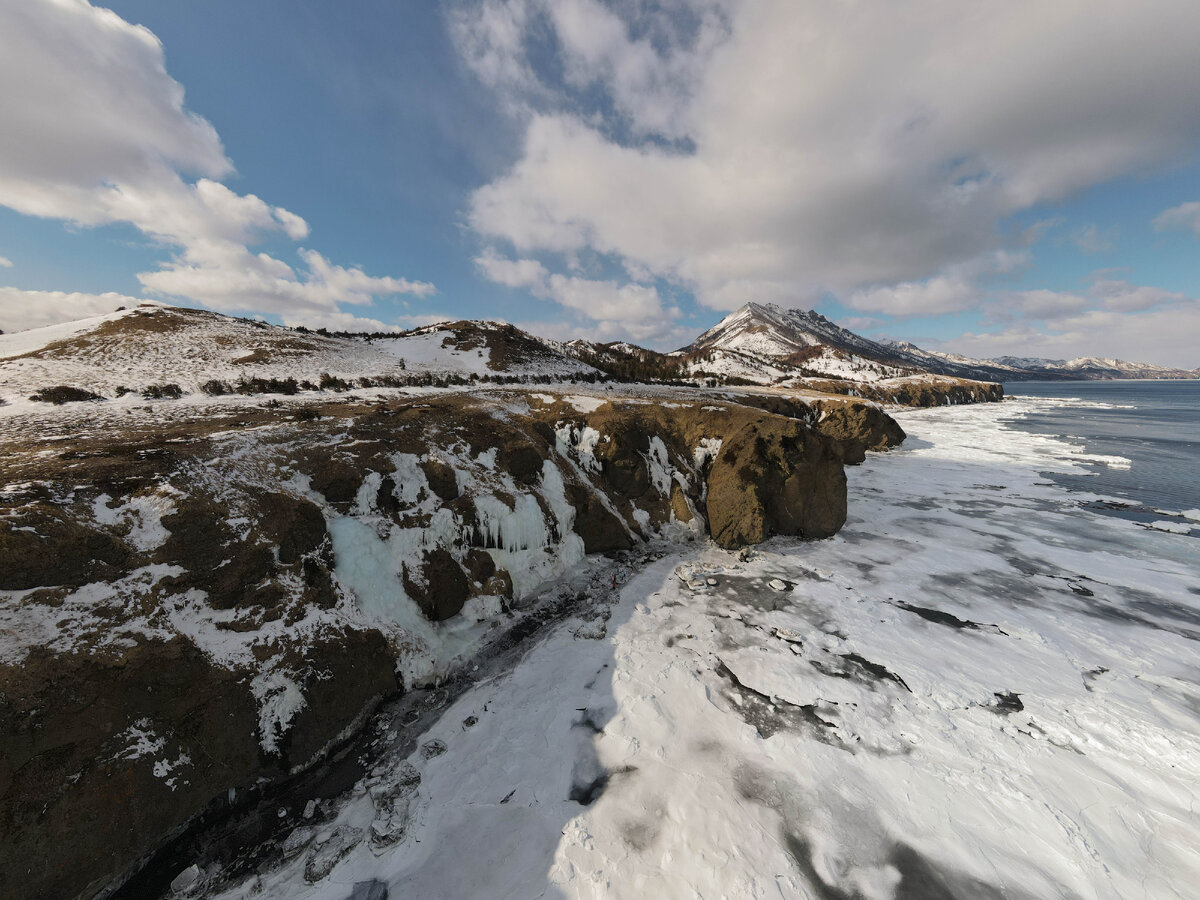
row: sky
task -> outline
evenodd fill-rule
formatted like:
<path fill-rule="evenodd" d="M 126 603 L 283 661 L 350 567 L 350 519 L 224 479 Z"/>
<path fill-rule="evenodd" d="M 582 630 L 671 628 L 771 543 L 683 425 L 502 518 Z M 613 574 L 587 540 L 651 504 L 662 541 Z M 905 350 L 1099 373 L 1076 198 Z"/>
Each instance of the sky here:
<path fill-rule="evenodd" d="M 149 299 L 313 327 L 355 330 L 410 328 L 444 318 L 500 318 L 552 338 L 621 339 L 672 350 L 749 300 L 816 310 L 861 333 L 974 356 L 1112 357 L 1200 368 L 1200 5 L 1193 0 L 610 0 L 450 0 L 446 3 L 114 0 L 106 8 L 79 0 L 0 0 L 0 329 L 11 331 L 69 320 Z"/>

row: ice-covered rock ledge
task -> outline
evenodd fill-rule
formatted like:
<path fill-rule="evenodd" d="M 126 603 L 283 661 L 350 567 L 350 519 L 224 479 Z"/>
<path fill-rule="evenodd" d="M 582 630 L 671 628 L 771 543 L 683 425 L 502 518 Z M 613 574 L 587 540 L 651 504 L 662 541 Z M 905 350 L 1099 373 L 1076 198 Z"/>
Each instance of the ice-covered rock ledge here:
<path fill-rule="evenodd" d="M 309 765 L 354 730 L 381 699 L 443 677 L 529 612 L 542 588 L 571 572 L 586 555 L 626 549 L 651 539 L 689 542 L 710 533 L 723 548 L 738 548 L 778 534 L 817 538 L 834 534 L 846 519 L 845 462 L 856 447 L 898 441 L 853 433 L 853 422 L 804 409 L 785 416 L 734 401 L 663 390 L 651 395 L 500 391 L 283 404 L 245 400 L 165 406 L 94 408 L 85 417 L 64 412 L 31 422 L 11 416 L 0 439 L 6 463 L 0 518 L 0 893 L 34 897 L 94 896 L 129 873 L 143 856 L 198 815 Z"/>

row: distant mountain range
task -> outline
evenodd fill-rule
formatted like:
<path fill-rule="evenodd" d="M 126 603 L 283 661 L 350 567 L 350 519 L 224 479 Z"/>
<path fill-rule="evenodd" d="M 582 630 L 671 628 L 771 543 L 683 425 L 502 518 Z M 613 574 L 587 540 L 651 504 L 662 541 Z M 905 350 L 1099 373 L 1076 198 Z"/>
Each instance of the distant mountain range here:
<path fill-rule="evenodd" d="M 764 385 L 858 393 L 892 389 L 901 384 L 940 376 L 978 381 L 1133 379 L 1197 379 L 1200 372 L 1090 357 L 1066 361 L 1007 357 L 983 360 L 924 350 L 909 343 L 869 339 L 839 326 L 818 313 L 749 302 L 685 347 L 667 354 L 623 342 L 598 343 L 580 339 L 564 343 L 539 338 L 506 323 L 485 321 L 445 322 L 402 333 L 346 334 L 278 326 L 211 312 L 150 303 L 98 317 L 0 336 L 0 405 L 52 388 L 71 387 L 101 398 L 137 392 L 153 396 L 162 391 L 210 394 L 463 384 L 476 382 L 539 383 L 609 379 L 632 382 L 683 382 L 734 385 Z"/>
<path fill-rule="evenodd" d="M 874 380 L 883 368 L 889 376 L 925 372 L 969 379 L 993 381 L 1135 379 L 1200 379 L 1200 369 L 1190 370 L 1106 358 L 1086 357 L 1069 360 L 1008 357 L 980 359 L 922 349 L 908 342 L 869 339 L 837 325 L 816 312 L 784 308 L 771 304 L 748 303 L 699 336 L 693 343 L 675 354 L 691 358 L 706 354 L 719 364 L 736 360 L 739 369 L 752 359 L 769 366 L 787 366 L 855 380 Z"/>

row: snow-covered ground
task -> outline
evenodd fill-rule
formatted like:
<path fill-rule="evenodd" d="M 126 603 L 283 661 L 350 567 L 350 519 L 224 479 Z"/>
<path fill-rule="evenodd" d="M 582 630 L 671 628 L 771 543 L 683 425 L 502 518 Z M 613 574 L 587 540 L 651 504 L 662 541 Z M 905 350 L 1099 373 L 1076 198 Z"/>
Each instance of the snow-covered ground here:
<path fill-rule="evenodd" d="M 297 821 L 285 860 L 222 895 L 294 898 L 530 897 L 1031 897 L 1144 898 L 1190 897 L 1200 882 L 1200 535 L 1157 532 L 1091 511 L 1040 472 L 1120 462 L 1089 458 L 1067 442 L 1007 429 L 1004 422 L 1037 400 L 913 412 L 902 416 L 909 442 L 850 471 L 850 519 L 841 534 L 820 543 L 774 541 L 742 557 L 709 547 L 670 554 L 632 574 L 616 592 L 597 591 L 611 617 L 564 622 L 533 646 L 514 668 L 466 690 L 431 726 L 408 758 L 385 756 L 346 798 L 281 812 Z M 178 882 L 199 893 L 214 874 L 191 871 Z"/>

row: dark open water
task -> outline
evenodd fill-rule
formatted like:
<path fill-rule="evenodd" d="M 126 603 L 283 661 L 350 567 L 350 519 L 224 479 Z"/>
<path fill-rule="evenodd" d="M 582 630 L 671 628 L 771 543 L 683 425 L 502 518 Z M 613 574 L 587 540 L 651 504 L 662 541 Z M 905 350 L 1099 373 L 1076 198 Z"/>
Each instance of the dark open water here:
<path fill-rule="evenodd" d="M 1114 513 L 1144 521 L 1155 517 L 1154 510 L 1188 514 L 1189 519 L 1200 520 L 1200 381 L 1131 381 L 1027 382 L 1005 384 L 1006 393 L 1015 396 L 1078 401 L 1049 403 L 1009 422 L 1009 427 L 1081 441 L 1088 453 L 1129 459 L 1128 468 L 1099 464 L 1090 466 L 1090 474 L 1054 474 L 1052 478 L 1070 488 L 1122 499 L 1132 506 Z"/>

